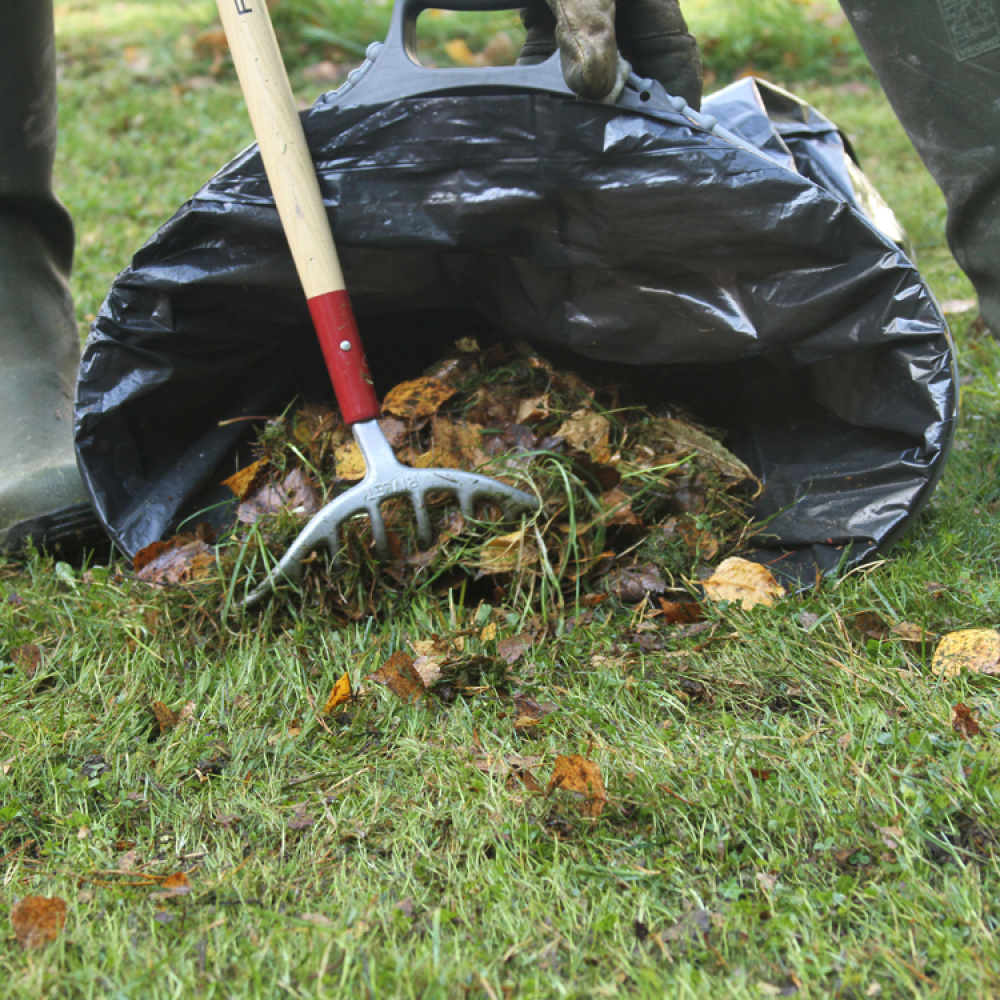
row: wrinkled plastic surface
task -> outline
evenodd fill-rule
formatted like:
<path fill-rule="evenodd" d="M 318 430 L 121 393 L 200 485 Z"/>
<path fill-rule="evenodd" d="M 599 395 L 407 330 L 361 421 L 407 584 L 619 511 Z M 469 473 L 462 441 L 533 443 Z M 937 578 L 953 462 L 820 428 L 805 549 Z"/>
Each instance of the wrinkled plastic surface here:
<path fill-rule="evenodd" d="M 489 89 L 353 106 L 347 91 L 326 95 L 303 117 L 377 389 L 417 373 L 457 337 L 495 332 L 528 341 L 560 363 L 622 365 L 626 374 L 729 434 L 727 442 L 765 482 L 757 513 L 769 521 L 755 557 L 801 579 L 864 559 L 895 540 L 929 496 L 942 470 L 955 423 L 956 390 L 951 339 L 938 306 L 899 245 L 899 227 L 855 167 L 836 129 L 818 113 L 768 86 L 745 80 L 710 99 L 704 108 L 741 139 L 674 109 L 657 88 L 645 91 L 641 110 L 579 102 L 561 93 Z M 219 482 L 236 468 L 257 419 L 280 413 L 298 399 L 333 398 L 255 146 L 218 172 L 140 251 L 110 289 L 85 350 L 78 387 L 77 446 L 85 481 L 113 539 L 129 555 L 227 498 Z"/>

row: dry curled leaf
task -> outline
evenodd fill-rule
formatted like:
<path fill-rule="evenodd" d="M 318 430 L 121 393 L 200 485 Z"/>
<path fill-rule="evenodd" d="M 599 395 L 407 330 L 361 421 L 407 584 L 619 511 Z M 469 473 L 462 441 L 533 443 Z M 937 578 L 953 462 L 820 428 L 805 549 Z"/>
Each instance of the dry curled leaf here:
<path fill-rule="evenodd" d="M 391 656 L 370 679 L 374 682 L 384 685 L 398 697 L 407 702 L 419 699 L 425 694 L 425 686 L 419 674 L 414 667 L 414 660 L 410 655 L 402 651 L 398 651 Z"/>
<path fill-rule="evenodd" d="M 492 537 L 482 547 L 480 556 L 479 569 L 488 574 L 520 573 L 537 565 L 539 558 L 538 551 L 529 539 L 527 527 L 511 533 Z"/>
<path fill-rule="evenodd" d="M 738 557 L 730 557 L 722 562 L 711 576 L 702 582 L 707 597 L 714 602 L 726 601 L 733 602 L 739 601 L 744 609 L 750 609 L 758 605 L 773 606 L 775 600 L 785 596 L 786 591 L 777 581 L 769 569 L 763 565 Z"/>
<path fill-rule="evenodd" d="M 600 463 L 606 462 L 611 458 L 610 443 L 610 421 L 601 414 L 582 409 L 576 411 L 562 423 L 556 432 L 556 437 L 563 437 L 572 448 L 585 453 L 594 461 Z"/>
<path fill-rule="evenodd" d="M 349 675 L 346 671 L 336 682 L 323 708 L 323 714 L 327 715 L 331 713 L 341 705 L 349 701 L 352 696 L 352 689 Z"/>
<path fill-rule="evenodd" d="M 154 701 L 151 706 L 157 728 L 157 735 L 162 735 L 177 725 L 179 721 L 179 716 L 162 701 Z"/>
<path fill-rule="evenodd" d="M 40 645 L 33 643 L 27 643 L 10 649 L 9 656 L 12 662 L 19 667 L 29 680 L 33 678 L 42 661 L 42 651 Z"/>
<path fill-rule="evenodd" d="M 600 814 L 607 800 L 604 784 L 599 765 L 578 755 L 557 757 L 547 789 L 548 796 L 559 789 L 572 793 L 583 798 L 580 805 L 582 814 L 591 817 L 596 817 Z"/>
<path fill-rule="evenodd" d="M 183 533 L 165 542 L 157 541 L 146 546 L 134 556 L 133 564 L 137 577 L 145 582 L 161 585 L 184 586 L 206 580 L 216 572 L 216 560 L 214 551 L 204 540 L 192 534 Z"/>
<path fill-rule="evenodd" d="M 943 637 L 934 654 L 931 665 L 932 672 L 936 675 L 948 679 L 956 677 L 963 671 L 987 675 L 1000 674 L 1000 632 L 993 629 L 970 629 L 951 633 Z"/>
<path fill-rule="evenodd" d="M 952 707 L 951 721 L 952 729 L 966 740 L 982 733 L 976 717 L 977 712 L 964 703 L 960 703 Z"/>
<path fill-rule="evenodd" d="M 430 377 L 424 377 L 399 383 L 386 394 L 383 404 L 383 412 L 409 420 L 414 420 L 431 416 L 437 412 L 443 404 L 455 394 L 457 390 L 439 379 Z"/>
<path fill-rule="evenodd" d="M 166 877 L 159 882 L 158 891 L 150 894 L 151 898 L 158 900 L 166 900 L 176 898 L 190 894 L 194 890 L 188 880 L 186 873 L 182 871 Z"/>
<path fill-rule="evenodd" d="M 258 486 L 266 471 L 268 463 L 266 459 L 260 459 L 245 467 L 223 481 L 222 485 L 228 487 L 240 501 L 244 500 Z"/>
<path fill-rule="evenodd" d="M 26 896 L 12 906 L 10 915 L 17 942 L 21 949 L 25 951 L 39 948 L 55 940 L 66 922 L 67 907 L 65 901 L 56 897 Z"/>

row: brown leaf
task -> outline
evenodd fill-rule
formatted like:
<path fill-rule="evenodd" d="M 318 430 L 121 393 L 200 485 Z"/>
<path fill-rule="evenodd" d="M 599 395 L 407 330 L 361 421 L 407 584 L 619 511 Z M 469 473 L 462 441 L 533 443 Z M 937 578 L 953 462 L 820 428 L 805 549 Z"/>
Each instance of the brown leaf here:
<path fill-rule="evenodd" d="M 257 487 L 267 471 L 268 463 L 266 459 L 260 459 L 245 467 L 223 481 L 222 485 L 228 487 L 240 501 L 244 500 Z"/>
<path fill-rule="evenodd" d="M 516 424 L 531 424 L 540 422 L 550 415 L 549 400 L 547 394 L 536 397 L 522 399 L 518 404 L 515 420 Z"/>
<path fill-rule="evenodd" d="M 437 412 L 443 404 L 455 394 L 457 390 L 439 379 L 424 377 L 418 379 L 402 382 L 393 387 L 387 394 L 383 403 L 383 411 L 408 420 L 413 420 L 431 416 Z"/>
<path fill-rule="evenodd" d="M 172 711 L 166 704 L 161 701 L 154 701 L 151 706 L 157 727 L 157 735 L 162 735 L 177 725 L 179 721 L 179 716 Z"/>
<path fill-rule="evenodd" d="M 668 588 L 659 569 L 654 564 L 645 564 L 613 571 L 609 579 L 609 589 L 621 602 L 629 604 L 638 604 L 652 594 L 662 593 Z"/>
<path fill-rule="evenodd" d="M 425 693 L 425 686 L 419 674 L 414 668 L 414 659 L 404 651 L 398 651 L 391 656 L 371 678 L 373 682 L 384 685 L 398 697 L 408 702 L 421 698 Z"/>
<path fill-rule="evenodd" d="M 741 481 L 745 480 L 758 481 L 748 466 L 734 455 L 717 440 L 704 431 L 684 421 L 671 418 L 663 418 L 660 423 L 667 436 L 671 439 L 676 450 L 684 452 L 694 452 L 709 464 L 721 475 Z"/>
<path fill-rule="evenodd" d="M 497 644 L 497 653 L 508 665 L 512 665 L 519 660 L 533 643 L 535 638 L 529 633 L 521 633 L 517 635 L 500 639 Z"/>
<path fill-rule="evenodd" d="M 588 410 L 578 410 L 562 423 L 556 432 L 556 436 L 565 438 L 568 444 L 575 449 L 584 452 L 596 463 L 605 463 L 611 458 L 610 445 L 610 421 L 602 415 Z"/>
<path fill-rule="evenodd" d="M 287 823 L 288 829 L 297 830 L 305 829 L 313 825 L 315 821 L 307 814 L 305 803 L 296 806 L 293 814 L 289 819 Z"/>
<path fill-rule="evenodd" d="M 699 604 L 692 602 L 671 601 L 660 596 L 657 601 L 661 609 L 664 620 L 667 624 L 690 624 L 702 622 L 705 618 L 704 610 Z"/>
<path fill-rule="evenodd" d="M 352 696 L 352 691 L 349 674 L 346 671 L 336 682 L 322 710 L 322 714 L 326 715 L 330 714 L 341 705 L 350 700 Z"/>
<path fill-rule="evenodd" d="M 934 674 L 949 679 L 956 677 L 964 670 L 973 673 L 988 675 L 1000 674 L 1000 632 L 993 629 L 972 629 L 955 632 L 944 636 L 934 654 L 930 668 Z"/>
<path fill-rule="evenodd" d="M 976 718 L 977 712 L 962 702 L 952 707 L 951 725 L 953 730 L 965 739 L 969 739 L 981 733 L 981 729 Z"/>
<path fill-rule="evenodd" d="M 203 540 L 192 534 L 183 533 L 165 542 L 154 542 L 140 550 L 134 557 L 133 563 L 138 579 L 154 584 L 184 586 L 206 580 L 216 572 L 216 561 L 213 549 Z"/>
<path fill-rule="evenodd" d="M 12 906 L 10 915 L 17 942 L 21 949 L 25 951 L 41 948 L 57 938 L 66 921 L 67 906 L 64 900 L 56 897 L 26 896 Z"/>
<path fill-rule="evenodd" d="M 513 700 L 518 713 L 514 722 L 514 729 L 521 735 L 525 735 L 524 731 L 539 724 L 556 710 L 556 706 L 551 703 L 540 704 L 535 698 L 527 695 L 515 694 Z"/>
<path fill-rule="evenodd" d="M 419 458 L 415 464 L 422 468 L 450 468 L 472 470 L 486 462 L 487 457 L 480 445 L 480 434 L 482 427 L 476 424 L 464 422 L 455 422 L 442 417 L 437 417 L 433 424 L 431 449 Z"/>
<path fill-rule="evenodd" d="M 738 557 L 730 557 L 722 562 L 708 579 L 702 581 L 707 597 L 713 601 L 740 601 L 744 609 L 750 609 L 758 605 L 773 606 L 775 600 L 784 596 L 786 592 L 766 566 Z"/>
<path fill-rule="evenodd" d="M 41 647 L 34 643 L 27 643 L 10 649 L 9 656 L 12 662 L 21 669 L 28 679 L 33 678 L 41 663 L 42 655 Z"/>
<path fill-rule="evenodd" d="M 511 533 L 491 537 L 482 547 L 480 554 L 479 569 L 488 574 L 498 574 L 522 572 L 537 565 L 539 560 L 538 552 L 528 537 L 528 528 L 523 528 Z"/>
<path fill-rule="evenodd" d="M 884 640 L 889 638 L 891 634 L 891 629 L 887 622 L 878 614 L 873 611 L 865 611 L 855 615 L 853 621 L 854 626 L 861 634 L 867 638 L 878 640 Z"/>
<path fill-rule="evenodd" d="M 186 873 L 182 871 L 166 877 L 159 882 L 158 891 L 151 893 L 149 897 L 158 900 L 166 900 L 184 896 L 194 891 L 189 882 Z"/>
<path fill-rule="evenodd" d="M 547 789 L 548 796 L 558 789 L 582 796 L 581 811 L 586 816 L 595 817 L 600 814 L 607 800 L 604 783 L 599 766 L 594 762 L 586 759 L 579 755 L 557 757 Z"/>
<path fill-rule="evenodd" d="M 634 513 L 631 504 L 631 499 L 622 489 L 614 488 L 602 494 L 601 503 L 604 509 L 601 518 L 607 524 L 619 526 L 623 525 L 634 526 L 641 526 L 643 523 L 640 517 Z"/>

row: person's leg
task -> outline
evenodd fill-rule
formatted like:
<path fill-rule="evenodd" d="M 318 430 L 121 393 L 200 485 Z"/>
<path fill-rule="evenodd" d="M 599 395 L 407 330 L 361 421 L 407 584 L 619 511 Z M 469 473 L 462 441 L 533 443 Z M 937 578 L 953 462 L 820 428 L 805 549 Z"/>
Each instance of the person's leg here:
<path fill-rule="evenodd" d="M 840 0 L 843 7 L 895 111 L 918 152 L 945 195 L 948 207 L 947 235 L 952 252 L 977 289 L 983 317 L 993 333 L 1000 337 L 1000 0 Z"/>
<path fill-rule="evenodd" d="M 88 509 L 72 446 L 74 384 L 79 357 L 79 341 L 67 283 L 73 252 L 73 230 L 68 214 L 53 194 L 51 180 L 56 134 L 55 55 L 51 0 L 4 0 L 0 5 L 0 551 L 29 537 L 45 545 L 51 520 L 44 517 L 77 505 Z"/>

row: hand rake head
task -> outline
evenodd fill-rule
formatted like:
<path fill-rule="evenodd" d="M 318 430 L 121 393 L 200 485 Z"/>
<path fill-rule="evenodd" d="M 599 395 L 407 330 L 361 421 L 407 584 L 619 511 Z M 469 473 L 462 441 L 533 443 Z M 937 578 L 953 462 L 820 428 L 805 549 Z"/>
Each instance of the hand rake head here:
<path fill-rule="evenodd" d="M 487 501 L 498 504 L 507 518 L 538 509 L 539 502 L 536 497 L 487 476 L 454 469 L 415 469 L 398 462 L 376 419 L 353 424 L 352 432 L 362 452 L 368 470 L 361 482 L 337 497 L 315 514 L 281 559 L 245 600 L 245 607 L 252 607 L 269 595 L 282 583 L 300 584 L 304 570 L 304 561 L 313 553 L 323 548 L 336 563 L 340 546 L 340 527 L 347 520 L 364 513 L 369 515 L 376 551 L 381 558 L 389 558 L 389 541 L 380 505 L 393 497 L 409 497 L 413 505 L 420 545 L 430 546 L 433 535 L 427 503 L 428 493 L 443 491 L 455 494 L 464 516 L 474 517 L 476 502 Z"/>

